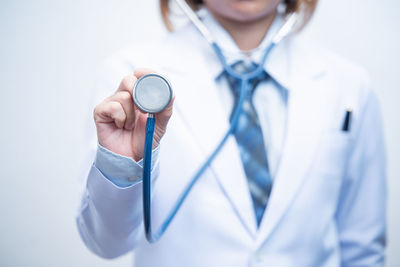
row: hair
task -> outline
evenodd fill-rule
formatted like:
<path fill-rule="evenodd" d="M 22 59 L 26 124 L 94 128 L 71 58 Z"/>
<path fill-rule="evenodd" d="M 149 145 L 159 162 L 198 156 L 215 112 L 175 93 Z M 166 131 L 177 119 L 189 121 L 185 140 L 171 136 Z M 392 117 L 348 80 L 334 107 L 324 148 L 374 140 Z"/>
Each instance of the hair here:
<path fill-rule="evenodd" d="M 283 0 L 286 5 L 285 13 L 288 14 L 295 12 L 298 12 L 300 16 L 300 20 L 297 29 L 300 30 L 306 26 L 313 14 L 318 0 Z M 171 12 L 170 7 L 170 0 L 160 0 L 160 7 L 163 20 L 166 27 L 169 31 L 173 31 L 173 26 L 170 19 Z M 203 0 L 185 0 L 193 10 L 197 11 L 201 8 L 203 4 Z"/>

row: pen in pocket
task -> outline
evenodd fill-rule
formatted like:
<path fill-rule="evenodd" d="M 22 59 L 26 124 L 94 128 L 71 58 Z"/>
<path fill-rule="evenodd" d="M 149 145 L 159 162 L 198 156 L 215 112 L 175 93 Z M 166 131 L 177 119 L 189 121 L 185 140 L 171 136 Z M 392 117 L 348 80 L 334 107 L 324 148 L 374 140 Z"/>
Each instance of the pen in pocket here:
<path fill-rule="evenodd" d="M 347 132 L 350 130 L 351 120 L 352 111 L 350 108 L 346 110 L 346 112 L 342 128 L 342 131 Z"/>

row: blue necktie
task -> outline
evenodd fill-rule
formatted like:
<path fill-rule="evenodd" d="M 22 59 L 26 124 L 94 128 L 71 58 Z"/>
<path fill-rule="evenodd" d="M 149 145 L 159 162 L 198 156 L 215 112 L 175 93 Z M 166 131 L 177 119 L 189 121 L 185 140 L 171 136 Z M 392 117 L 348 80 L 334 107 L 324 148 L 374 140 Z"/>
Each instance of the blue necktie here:
<path fill-rule="evenodd" d="M 264 72 L 259 76 L 250 81 L 250 85 L 251 92 L 243 104 L 243 108 L 236 127 L 234 133 L 239 149 L 241 158 L 247 178 L 249 188 L 257 221 L 257 226 L 259 226 L 266 207 L 272 186 L 272 180 L 270 175 L 263 137 L 257 114 L 253 104 L 252 97 L 256 87 L 260 81 L 264 80 L 269 76 Z M 251 62 L 247 64 L 243 61 L 239 61 L 231 66 L 237 71 L 244 73 L 249 72 L 255 69 L 257 65 Z M 240 82 L 228 76 L 228 81 L 235 97 L 236 102 L 238 99 L 240 87 Z"/>

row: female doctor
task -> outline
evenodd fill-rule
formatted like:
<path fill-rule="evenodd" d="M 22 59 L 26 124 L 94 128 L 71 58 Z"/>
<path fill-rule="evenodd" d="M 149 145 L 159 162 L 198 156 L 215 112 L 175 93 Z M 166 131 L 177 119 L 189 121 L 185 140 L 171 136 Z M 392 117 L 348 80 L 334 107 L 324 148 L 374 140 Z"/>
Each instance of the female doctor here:
<path fill-rule="evenodd" d="M 227 63 L 238 72 L 246 73 L 261 65 L 262 73 L 251 84 L 238 125 L 214 160 L 210 163 L 190 192 L 162 237 L 153 244 L 146 240 L 143 228 L 142 191 L 142 174 L 146 119 L 148 115 L 139 110 L 132 100 L 133 88 L 138 78 L 153 71 L 139 67 L 150 67 L 169 79 L 176 96 L 167 109 L 157 114 L 152 151 L 152 229 L 159 229 L 180 195 L 198 169 L 208 158 L 229 128 L 231 113 L 238 99 L 237 83 L 224 70 L 216 53 L 192 23 L 172 33 L 160 43 L 139 45 L 120 52 L 109 61 L 96 89 L 100 97 L 94 110 L 95 129 L 91 130 L 90 141 L 93 145 L 87 165 L 89 169 L 77 222 L 82 239 L 88 248 L 101 257 L 113 258 L 135 250 L 135 266 L 382 266 L 384 262 L 385 234 L 385 157 L 380 113 L 376 97 L 362 68 L 318 46 L 293 32 L 274 46 L 263 63 L 262 57 L 290 13 L 297 12 L 297 32 L 305 25 L 313 12 L 317 0 L 194 0 L 188 2 L 195 11 L 201 8 L 200 19 L 220 48 Z M 161 7 L 168 27 L 169 0 L 161 0 Z"/>

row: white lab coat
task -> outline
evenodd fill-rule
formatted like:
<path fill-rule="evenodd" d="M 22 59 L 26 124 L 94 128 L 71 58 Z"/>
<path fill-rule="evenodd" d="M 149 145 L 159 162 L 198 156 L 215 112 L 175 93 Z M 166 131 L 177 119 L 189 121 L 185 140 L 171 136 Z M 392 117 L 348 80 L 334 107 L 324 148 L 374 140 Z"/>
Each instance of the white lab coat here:
<path fill-rule="evenodd" d="M 235 140 L 231 137 L 217 158 L 194 187 L 165 234 L 158 243 L 149 245 L 143 235 L 141 182 L 126 188 L 119 188 L 104 177 L 94 165 L 89 172 L 77 221 L 80 233 L 86 245 L 95 253 L 111 259 L 134 249 L 136 266 L 319 266 L 383 266 L 385 235 L 385 157 L 380 113 L 376 98 L 362 69 L 335 55 L 297 36 L 287 39 L 274 49 L 267 62 L 266 69 L 285 86 L 290 87 L 287 130 L 284 146 L 269 202 L 259 229 L 257 228 L 246 179 Z M 114 57 L 101 84 L 105 96 L 112 93 L 124 75 L 132 72 L 133 66 L 150 67 L 166 75 L 171 82 L 176 94 L 174 112 L 160 147 L 159 161 L 153 171 L 154 184 L 153 197 L 153 228 L 157 229 L 194 173 L 212 151 L 228 127 L 226 112 L 222 108 L 211 71 L 218 63 L 211 49 L 192 26 L 188 26 L 157 45 L 133 48 Z M 349 107 L 353 111 L 350 132 L 341 131 L 345 113 Z M 93 127 L 88 137 L 93 146 L 89 161 L 93 162 L 96 141 Z"/>

